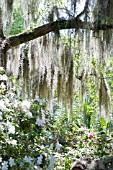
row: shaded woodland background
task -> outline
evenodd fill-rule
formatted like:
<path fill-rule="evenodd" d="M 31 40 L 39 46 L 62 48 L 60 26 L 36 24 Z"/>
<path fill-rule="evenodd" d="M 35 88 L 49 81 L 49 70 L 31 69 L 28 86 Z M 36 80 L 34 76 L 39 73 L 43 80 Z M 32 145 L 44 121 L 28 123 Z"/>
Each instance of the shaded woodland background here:
<path fill-rule="evenodd" d="M 112 60 L 112 1 L 105 1 L 107 2 L 99 1 L 95 2 L 89 0 L 87 1 L 71 1 L 67 2 L 57 1 L 49 2 L 49 1 L 38 3 L 34 1 L 17 2 L 15 1 L 3 1 L 1 2 L 3 17 L 1 18 L 4 22 L 3 23 L 4 34 L 7 38 L 3 48 L 7 51 L 4 63 L 8 75 L 13 75 L 18 81 L 18 82 L 22 87 L 22 95 L 28 97 L 35 98 L 37 95 L 43 98 L 48 98 L 48 108 L 52 108 L 52 101 L 55 96 L 70 110 L 68 116 L 71 120 L 73 109 L 73 102 L 76 95 L 80 97 L 78 99 L 81 104 L 82 113 L 84 109 L 83 107 L 87 107 L 90 103 L 95 103 L 99 106 L 96 107 L 99 118 L 104 117 L 109 121 L 111 111 L 110 106 L 110 94 L 109 81 L 112 81 L 108 74 L 112 74 L 111 68 Z M 92 93 L 89 86 L 93 86 L 93 102 L 90 94 Z M 15 35 L 21 32 L 20 36 L 7 37 L 10 35 Z M 22 33 L 25 29 L 26 33 Z M 23 43 L 32 40 L 28 43 Z M 34 39 L 38 37 L 41 38 Z M 19 44 L 23 45 L 18 46 Z"/>
<path fill-rule="evenodd" d="M 17 114 L 18 119 L 15 121 L 13 115 L 11 115 L 13 124 L 18 124 L 19 132 L 28 133 L 28 127 L 30 122 L 25 118 L 22 124 L 22 110 L 20 109 L 18 115 L 17 108 L 18 103 L 15 107 L 15 102 L 25 101 L 25 107 L 31 106 L 28 108 L 23 110 L 26 114 L 30 112 L 33 117 L 31 130 L 35 131 L 36 130 L 33 124 L 38 125 L 39 135 L 46 136 L 49 132 L 56 140 L 56 144 L 69 146 L 72 150 L 78 147 L 78 152 L 82 148 L 83 157 L 74 151 L 75 157 L 81 158 L 85 157 L 84 149 L 88 150 L 90 156 L 92 157 L 91 152 L 95 155 L 95 158 L 102 158 L 106 155 L 112 155 L 112 150 L 113 108 L 112 102 L 113 98 L 113 84 L 112 80 L 113 74 L 113 47 L 113 37 L 112 33 L 113 25 L 113 4 L 112 0 L 108 0 L 104 1 L 100 0 L 72 0 L 68 1 L 58 0 L 42 0 L 41 2 L 37 2 L 37 0 L 19 0 L 18 2 L 15 0 L 0 0 L 0 54 L 1 76 L 1 111 L 4 111 L 2 105 L 4 103 L 4 108 L 10 107 L 4 101 L 8 98 L 10 101 L 12 112 Z M 50 127 L 40 128 L 43 124 L 43 121 L 47 123 L 45 112 L 48 110 L 50 114 L 48 120 L 50 120 Z M 69 168 L 73 159 L 66 158 L 65 168 Z M 7 111 L 5 111 L 5 123 L 11 119 L 7 117 Z M 3 88 L 3 83 L 5 82 L 6 88 Z M 76 133 L 77 139 L 72 135 Z M 30 169 L 35 169 L 33 164 Z M 79 141 L 79 147 L 75 145 Z M 39 160 L 43 158 L 43 156 L 39 156 Z M 9 168 L 15 166 L 10 164 Z M 27 99 L 31 103 L 27 104 Z M 44 129 L 48 133 L 44 134 Z M 7 132 L 2 132 L 2 136 Z M 27 163 L 32 161 L 32 157 Z M 14 100 L 14 106 L 11 104 Z M 49 141 L 48 145 L 53 143 Z M 18 150 L 21 156 L 20 148 Z M 5 127 L 9 127 L 8 123 Z M 59 129 L 55 128 L 59 125 Z M 7 138 L 4 136 L 2 140 Z M 97 139 L 98 143 L 94 143 Z M 108 140 L 108 144 L 107 146 L 106 140 Z M 13 153 L 11 157 L 15 157 Z M 97 152 L 94 152 L 95 147 Z M 6 73 L 7 78 L 4 77 Z M 5 162 L 5 155 L 3 159 Z M 0 166 L 3 168 L 4 164 Z M 104 143 L 103 147 L 100 146 Z M 41 138 L 39 143 L 41 143 Z"/>

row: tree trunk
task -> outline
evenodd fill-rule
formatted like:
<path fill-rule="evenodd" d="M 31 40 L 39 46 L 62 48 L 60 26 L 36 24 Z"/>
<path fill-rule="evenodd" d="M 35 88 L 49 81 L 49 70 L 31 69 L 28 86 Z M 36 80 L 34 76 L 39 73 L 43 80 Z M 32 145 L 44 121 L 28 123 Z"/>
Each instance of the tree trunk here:
<path fill-rule="evenodd" d="M 71 170 L 113 170 L 113 155 L 112 157 L 106 158 L 102 160 L 98 160 L 94 161 L 95 160 L 87 159 L 83 160 L 74 162 L 74 163 L 71 168 Z"/>
<path fill-rule="evenodd" d="M 2 18 L 2 10 L 0 6 L 0 66 L 5 67 L 6 61 L 5 55 L 6 51 L 5 50 L 6 42 L 5 37 L 3 33 L 3 29 Z"/>

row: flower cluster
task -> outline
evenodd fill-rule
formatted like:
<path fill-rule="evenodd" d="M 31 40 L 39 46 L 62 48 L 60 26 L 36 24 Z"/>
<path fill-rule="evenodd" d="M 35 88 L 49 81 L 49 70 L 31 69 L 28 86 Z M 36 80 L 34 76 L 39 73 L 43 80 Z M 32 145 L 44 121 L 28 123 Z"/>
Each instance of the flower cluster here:
<path fill-rule="evenodd" d="M 60 146 L 57 139 L 54 135 L 49 133 L 50 129 L 52 126 L 51 116 L 47 110 L 45 108 L 46 101 L 38 97 L 34 100 L 20 100 L 13 89 L 4 93 L 2 92 L 6 90 L 5 86 L 3 89 L 3 83 L 0 87 L 3 91 L 0 91 L 0 168 L 1 170 L 16 169 L 32 169 L 41 168 L 51 170 L 54 166 L 55 160 L 56 160 L 55 156 L 50 157 L 52 156 L 50 155 L 55 155 L 56 150 L 60 151 Z M 7 75 L 6 77 L 4 74 L 0 76 L 1 81 L 2 80 L 7 80 Z M 49 147 L 52 145 L 57 146 L 55 147 Z"/>
<path fill-rule="evenodd" d="M 18 98 L 15 92 L 15 88 L 9 91 L 6 91 L 6 87 L 3 88 L 3 83 L 0 87 L 0 170 L 9 170 L 19 169 L 24 170 L 26 169 L 33 170 L 37 169 L 50 170 L 70 169 L 71 164 L 75 158 L 83 158 L 90 157 L 99 158 L 112 153 L 113 149 L 113 145 L 112 134 L 110 138 L 107 133 L 96 132 L 92 129 L 88 129 L 84 126 L 78 127 L 73 121 L 70 125 L 66 119 L 62 118 L 63 121 L 60 122 L 59 114 L 54 116 L 47 111 L 46 106 L 46 100 L 41 98 L 37 97 L 33 100 L 23 100 Z M 4 74 L 0 77 L 3 81 L 7 79 Z"/>

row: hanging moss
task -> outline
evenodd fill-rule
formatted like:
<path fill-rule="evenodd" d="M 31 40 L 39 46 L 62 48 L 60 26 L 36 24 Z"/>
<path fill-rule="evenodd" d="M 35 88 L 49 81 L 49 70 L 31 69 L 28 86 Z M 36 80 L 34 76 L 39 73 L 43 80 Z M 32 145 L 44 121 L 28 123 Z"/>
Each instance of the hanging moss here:
<path fill-rule="evenodd" d="M 108 30 L 104 31 L 96 31 L 94 32 L 89 30 L 85 31 L 81 30 L 77 30 L 75 33 L 74 38 L 78 40 L 77 45 L 75 45 L 76 40 L 72 39 L 70 31 L 65 35 L 68 36 L 68 40 L 64 45 L 61 40 L 61 36 L 57 37 L 54 33 L 52 33 L 29 42 L 27 51 L 26 55 L 23 50 L 22 46 L 9 50 L 7 54 L 7 72 L 9 75 L 14 74 L 15 78 L 19 79 L 20 84 L 23 85 L 23 91 L 27 95 L 33 98 L 38 95 L 41 97 L 46 98 L 51 102 L 55 94 L 59 100 L 64 102 L 70 109 L 69 118 L 70 119 L 72 115 L 72 110 L 74 90 L 76 90 L 74 87 L 75 80 L 74 61 L 74 56 L 77 51 L 79 58 L 79 63 L 77 67 L 77 76 L 80 82 L 78 84 L 80 90 L 82 101 L 83 102 L 85 101 L 86 87 L 86 81 L 90 75 L 95 75 L 94 81 L 97 83 L 97 87 L 99 95 L 99 99 L 100 117 L 104 115 L 108 116 L 110 112 L 110 98 L 109 89 L 107 84 L 107 80 L 104 79 L 107 67 L 105 65 L 109 65 L 108 60 L 110 48 L 112 44 L 112 31 Z M 39 6 L 36 0 L 34 0 L 35 8 L 32 0 L 22 0 L 22 9 L 24 17 L 24 21 L 22 21 L 22 25 L 24 23 L 24 29 L 30 29 L 36 25 L 36 24 L 41 25 L 45 20 L 41 21 L 44 16 L 42 12 L 40 16 L 35 16 L 36 9 L 39 7 L 38 15 L 40 12 L 41 6 L 45 1 L 41 2 Z M 95 24 L 103 23 L 107 23 L 112 22 L 111 19 L 113 19 L 113 12 L 111 6 L 113 6 L 112 0 L 108 0 L 104 4 L 102 0 L 97 0 L 98 7 L 95 10 L 94 20 Z M 5 6 L 11 15 L 13 9 L 13 0 L 5 0 Z M 71 4 L 75 12 L 77 2 L 72 0 Z M 56 4 L 55 1 L 47 1 L 53 5 Z M 37 24 L 36 19 L 36 18 L 41 18 Z M 31 25 L 31 21 L 33 21 L 33 25 Z M 69 3 L 67 0 L 67 4 Z"/>
<path fill-rule="evenodd" d="M 106 78 L 105 79 L 106 74 L 106 70 L 109 65 L 110 48 L 112 43 L 112 30 L 104 30 L 106 31 L 102 31 L 94 32 L 94 36 L 93 39 L 95 43 L 94 44 L 96 45 L 93 45 L 95 60 L 96 58 L 96 67 L 95 69 L 98 74 L 97 73 L 97 77 L 99 92 L 99 116 L 100 118 L 103 117 L 107 119 L 107 121 L 109 120 L 110 108 L 111 103 L 110 100 L 110 92 Z M 99 25 L 100 24 L 107 24 L 112 23 L 113 15 L 113 11 L 112 9 L 113 5 L 113 1 L 111 0 L 106 1 L 106 3 L 105 3 L 101 0 L 97 0 L 96 9 L 95 7 L 94 14 L 94 18 L 95 24 Z"/>
<path fill-rule="evenodd" d="M 110 117 L 110 106 L 111 104 L 110 93 L 106 79 L 103 77 L 100 79 L 99 97 L 99 106 L 100 114 L 100 118 L 103 117 L 107 120 L 107 123 L 109 121 Z"/>

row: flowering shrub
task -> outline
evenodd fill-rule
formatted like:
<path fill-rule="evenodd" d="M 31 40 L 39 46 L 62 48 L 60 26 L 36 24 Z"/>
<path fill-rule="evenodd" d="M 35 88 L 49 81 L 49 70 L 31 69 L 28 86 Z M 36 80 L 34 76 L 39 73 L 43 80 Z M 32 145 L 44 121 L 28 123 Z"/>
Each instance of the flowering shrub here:
<path fill-rule="evenodd" d="M 4 74 L 1 74 L 0 79 L 3 80 L 1 84 L 0 89 L 0 168 L 1 170 L 14 169 L 32 169 L 45 168 L 52 169 L 56 158 L 54 156 L 54 151 L 57 151 L 59 148 L 59 143 L 53 132 L 52 134 L 52 128 L 51 130 L 52 124 L 52 117 L 49 113 L 45 108 L 46 101 L 37 97 L 35 100 L 28 101 L 26 100 L 19 100 L 16 95 L 17 94 L 12 91 L 6 91 L 6 87 L 3 81 L 8 79 L 7 78 Z"/>
<path fill-rule="evenodd" d="M 71 163 L 76 159 L 89 157 L 98 158 L 103 157 L 111 154 L 113 150 L 112 139 L 112 134 L 105 133 L 99 132 L 94 132 L 94 130 L 90 130 L 85 127 L 79 127 L 73 122 L 68 124 L 67 119 L 61 122 L 59 117 L 51 114 L 47 111 L 46 106 L 46 100 L 37 97 L 33 100 L 23 100 L 18 98 L 15 91 L 15 87 L 7 91 L 6 88 L 5 82 L 8 78 L 4 73 L 4 69 L 0 69 L 1 76 L 0 77 L 1 82 L 0 87 L 0 170 L 26 170 L 24 169 L 32 170 L 41 170 L 39 169 L 48 170 L 61 170 L 59 169 L 65 170 L 70 169 Z"/>

